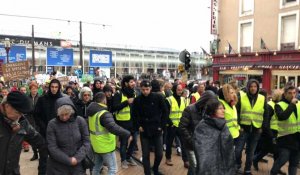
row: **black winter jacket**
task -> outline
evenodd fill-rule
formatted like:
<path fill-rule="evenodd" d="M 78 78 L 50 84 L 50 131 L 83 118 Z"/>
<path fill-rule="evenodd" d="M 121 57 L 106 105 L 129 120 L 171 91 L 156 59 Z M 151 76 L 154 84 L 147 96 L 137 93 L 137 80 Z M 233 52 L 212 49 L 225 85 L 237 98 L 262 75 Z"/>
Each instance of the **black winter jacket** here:
<path fill-rule="evenodd" d="M 234 148 L 233 139 L 226 124 L 226 120 L 218 118 L 211 118 L 207 115 L 196 127 L 194 132 L 195 148 L 195 154 L 197 161 L 196 175 L 231 175 L 235 174 L 235 167 Z"/>
<path fill-rule="evenodd" d="M 141 95 L 137 97 L 134 101 L 132 109 L 134 111 L 132 112 L 135 123 L 135 124 L 137 131 L 139 127 L 142 127 L 144 131 L 142 134 L 147 137 L 157 136 L 158 134 L 162 133 L 162 131 L 165 127 L 166 126 L 167 112 L 167 108 L 164 97 L 160 94 L 151 92 L 148 96 Z"/>
<path fill-rule="evenodd" d="M 186 107 L 182 114 L 179 125 L 180 132 L 183 137 L 182 136 L 185 145 L 187 149 L 192 150 L 194 150 L 193 145 L 194 145 L 193 141 L 193 137 L 195 128 L 197 125 L 202 119 L 205 111 L 205 107 L 206 103 L 208 100 L 213 98 L 217 99 L 217 98 L 213 91 L 205 91 L 201 97 L 197 102 Z"/>
<path fill-rule="evenodd" d="M 31 145 L 35 145 L 39 150 L 40 160 L 38 162 L 45 161 L 45 156 L 47 156 L 47 148 L 46 143 L 42 136 L 34 129 L 24 117 L 20 118 L 19 122 L 21 129 L 17 133 L 13 133 L 11 128 L 8 123 L 4 120 L 3 114 L 0 114 L 0 158 L 0 175 L 13 175 L 20 174 L 19 169 L 19 161 L 22 148 L 22 144 L 23 140 L 28 141 Z M 46 168 L 46 166 L 40 167 L 44 165 L 41 162 L 39 165 L 39 174 L 43 174 Z"/>
<path fill-rule="evenodd" d="M 40 133 L 44 138 L 46 135 L 46 131 L 48 123 L 51 119 L 56 118 L 55 108 L 55 104 L 56 100 L 64 96 L 68 96 L 66 95 L 64 95 L 60 92 L 61 86 L 59 81 L 55 79 L 54 79 L 50 82 L 49 89 L 46 94 L 38 98 L 38 100 L 36 104 L 34 112 L 34 116 L 36 123 L 40 129 Z M 59 88 L 57 94 L 52 94 L 50 88 L 52 83 L 57 83 L 59 84 Z"/>
<path fill-rule="evenodd" d="M 74 103 L 77 110 L 78 115 L 83 117 L 84 119 L 88 119 L 87 110 L 87 108 L 92 101 L 90 101 L 86 103 L 84 103 L 81 99 L 80 101 L 79 99 L 74 102 Z"/>
<path fill-rule="evenodd" d="M 47 128 L 47 140 L 49 153 L 49 157 L 47 163 L 47 175 L 73 174 L 80 175 L 85 173 L 82 166 L 82 161 L 90 149 L 90 145 L 89 134 L 87 125 L 86 121 L 75 113 L 71 116 L 69 120 L 65 122 L 61 121 L 58 116 L 50 121 Z M 71 105 L 76 112 L 76 109 L 73 103 L 69 97 L 64 97 L 59 99 L 58 99 L 55 105 L 55 113 L 59 107 L 63 105 Z M 78 163 L 77 165 L 73 166 L 71 164 L 71 157 L 75 157 Z"/>
<path fill-rule="evenodd" d="M 116 124 L 112 115 L 110 112 L 105 112 L 100 118 L 100 124 L 104 127 L 111 133 L 118 136 L 124 137 L 128 137 L 130 136 L 130 132 L 127 130 L 121 127 L 117 124 Z M 92 116 L 98 112 L 102 111 L 103 110 L 107 110 L 107 108 L 106 107 L 101 105 L 102 104 L 97 104 L 96 102 L 92 102 L 88 107 L 87 110 L 87 114 L 88 116 Z"/>

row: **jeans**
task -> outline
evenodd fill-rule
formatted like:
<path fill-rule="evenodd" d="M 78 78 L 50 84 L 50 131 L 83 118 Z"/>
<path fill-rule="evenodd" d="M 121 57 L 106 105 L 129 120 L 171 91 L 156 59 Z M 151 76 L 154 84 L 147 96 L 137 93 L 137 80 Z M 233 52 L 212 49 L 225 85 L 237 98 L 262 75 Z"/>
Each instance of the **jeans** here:
<path fill-rule="evenodd" d="M 235 150 L 236 162 L 238 170 L 241 166 L 242 162 L 241 160 L 242 156 L 242 152 L 245 144 L 246 144 L 246 161 L 244 171 L 247 172 L 251 172 L 251 168 L 254 155 L 254 152 L 256 148 L 258 141 L 260 137 L 260 133 L 256 131 L 252 132 L 242 132 L 239 137 L 237 143 Z"/>
<path fill-rule="evenodd" d="M 94 153 L 95 162 L 94 160 L 95 166 L 93 167 L 92 174 L 93 175 L 100 175 L 100 171 L 104 162 L 107 165 L 108 169 L 108 175 L 115 175 L 117 172 L 117 168 L 116 155 L 114 150 L 113 152 L 107 153 Z"/>
<path fill-rule="evenodd" d="M 271 174 L 277 174 L 283 165 L 288 161 L 289 161 L 288 174 L 291 175 L 296 175 L 297 173 L 297 167 L 299 159 L 299 151 L 296 151 L 284 148 L 279 148 L 279 156 L 274 163 L 273 166 L 271 170 Z"/>
<path fill-rule="evenodd" d="M 183 143 L 182 136 L 181 138 L 180 132 L 178 127 L 169 127 L 171 126 L 167 127 L 167 132 L 168 132 L 167 136 L 166 155 L 165 154 L 166 158 L 167 159 L 171 159 L 172 151 L 172 145 L 176 135 L 177 136 L 178 136 L 181 143 Z M 181 144 L 182 148 L 181 147 L 182 151 L 182 160 L 185 162 L 189 161 L 188 160 L 187 155 L 184 144 Z"/>
<path fill-rule="evenodd" d="M 196 175 L 196 171 L 197 161 L 195 156 L 195 152 L 191 150 L 188 150 L 186 151 L 188 156 L 189 162 L 189 166 L 187 175 Z"/>
<path fill-rule="evenodd" d="M 151 175 L 150 160 L 150 144 L 151 142 L 155 149 L 155 156 L 153 168 L 154 174 L 157 172 L 158 172 L 158 168 L 162 159 L 163 153 L 163 147 L 162 138 L 162 134 L 161 134 L 158 136 L 147 137 L 143 136 L 143 133 L 141 133 L 140 136 L 142 151 L 142 158 L 144 170 L 145 175 Z"/>
<path fill-rule="evenodd" d="M 129 143 L 129 147 L 127 149 L 128 142 L 128 138 L 126 137 L 119 137 L 120 143 L 120 151 L 121 161 L 123 161 L 127 159 L 130 159 L 132 156 L 133 151 L 137 141 L 137 137 L 135 137 L 133 136 L 133 140 Z M 135 134 L 131 134 L 133 135 Z"/>

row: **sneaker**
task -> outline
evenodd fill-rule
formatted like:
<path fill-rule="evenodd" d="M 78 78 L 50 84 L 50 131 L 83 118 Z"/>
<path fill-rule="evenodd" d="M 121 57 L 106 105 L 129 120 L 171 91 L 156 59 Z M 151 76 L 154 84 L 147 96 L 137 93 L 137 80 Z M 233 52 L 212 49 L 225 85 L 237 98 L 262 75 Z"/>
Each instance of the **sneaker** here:
<path fill-rule="evenodd" d="M 128 163 L 128 165 L 133 166 L 137 166 L 137 164 L 132 158 L 131 156 L 131 158 L 126 160 Z"/>
<path fill-rule="evenodd" d="M 180 147 L 177 147 L 176 151 L 177 149 L 177 155 L 180 156 L 181 156 L 181 154 L 182 152 Z"/>
<path fill-rule="evenodd" d="M 121 162 L 121 166 L 123 169 L 127 169 L 128 167 L 128 162 L 125 160 Z"/>

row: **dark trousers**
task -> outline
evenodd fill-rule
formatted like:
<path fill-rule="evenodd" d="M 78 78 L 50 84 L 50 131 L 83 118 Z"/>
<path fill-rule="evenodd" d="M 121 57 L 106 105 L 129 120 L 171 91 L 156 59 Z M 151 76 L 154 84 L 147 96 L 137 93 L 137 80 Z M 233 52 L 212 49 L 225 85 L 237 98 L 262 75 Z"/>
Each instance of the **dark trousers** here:
<path fill-rule="evenodd" d="M 237 143 L 235 150 L 236 162 L 238 170 L 241 166 L 242 162 L 241 160 L 242 156 L 242 152 L 245 145 L 246 143 L 246 160 L 245 167 L 244 171 L 251 172 L 251 168 L 254 154 L 258 141 L 260 137 L 260 133 L 256 131 L 251 131 L 253 132 L 242 132 L 239 137 Z"/>
<path fill-rule="evenodd" d="M 143 135 L 143 133 L 140 133 L 140 137 L 142 150 L 142 158 L 144 170 L 145 175 L 151 175 L 150 160 L 150 144 L 151 142 L 154 147 L 155 156 L 153 168 L 154 174 L 157 172 L 158 172 L 158 168 L 162 159 L 163 153 L 163 149 L 162 134 L 156 136 L 148 137 Z"/>
<path fill-rule="evenodd" d="M 137 139 L 136 139 L 137 137 L 132 134 L 133 138 L 133 140 L 129 143 L 129 147 L 127 149 L 128 143 L 128 138 L 126 137 L 119 137 L 120 143 L 120 151 L 121 161 L 123 161 L 127 159 L 130 159 L 132 156 L 132 154 L 134 150 L 135 144 L 136 146 Z"/>
<path fill-rule="evenodd" d="M 167 132 L 168 132 L 167 136 L 166 155 L 166 159 L 171 159 L 172 151 L 172 145 L 176 135 L 177 136 L 178 136 L 181 143 L 183 143 L 183 141 L 179 131 L 179 128 L 177 127 L 169 127 L 171 126 L 167 127 Z M 182 148 L 181 146 L 182 154 L 182 159 L 185 163 L 186 162 L 188 161 L 188 159 L 186 151 L 184 144 L 181 144 Z"/>
<path fill-rule="evenodd" d="M 287 149 L 285 148 L 279 148 L 279 155 L 275 162 L 274 162 L 273 166 L 271 170 L 271 174 L 273 175 L 277 174 L 283 165 L 288 161 L 289 161 L 288 174 L 291 175 L 296 175 L 297 173 L 297 167 L 299 159 L 299 151 Z"/>

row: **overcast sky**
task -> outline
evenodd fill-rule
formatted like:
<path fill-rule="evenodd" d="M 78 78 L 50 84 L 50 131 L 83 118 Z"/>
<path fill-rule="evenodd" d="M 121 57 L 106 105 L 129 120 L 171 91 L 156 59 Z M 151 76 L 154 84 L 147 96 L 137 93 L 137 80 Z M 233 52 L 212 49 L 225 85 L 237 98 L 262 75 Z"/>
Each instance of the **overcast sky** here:
<path fill-rule="evenodd" d="M 10 0 L 8 1 L 1 1 L 1 14 L 9 14 L 62 19 L 78 21 L 83 21 L 82 27 L 83 29 L 83 43 L 87 45 L 90 43 L 104 43 L 150 47 L 159 47 L 170 48 L 180 50 L 187 49 L 190 51 L 201 51 L 200 46 L 209 51 L 209 41 L 213 39 L 210 33 L 210 0 L 107 0 L 90 0 L 78 1 L 56 0 L 26 0 L 22 1 L 18 0 Z M 55 37 L 64 39 L 79 40 L 79 22 L 63 22 L 47 20 L 42 20 L 13 17 L 8 17 L 0 15 L 0 34 L 23 35 L 31 35 L 31 25 L 35 24 L 35 36 L 40 37 Z M 84 23 L 87 22 L 107 25 L 106 27 Z"/>

